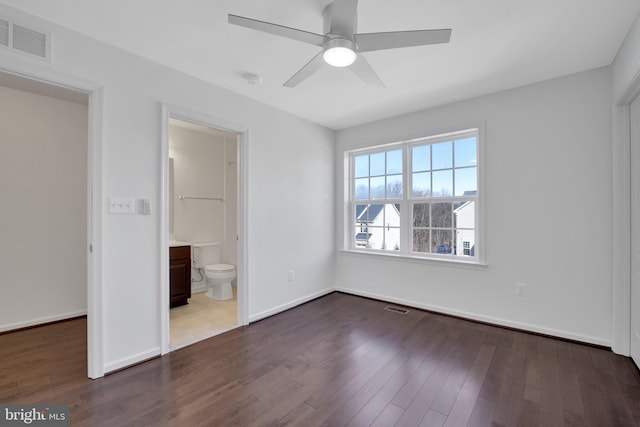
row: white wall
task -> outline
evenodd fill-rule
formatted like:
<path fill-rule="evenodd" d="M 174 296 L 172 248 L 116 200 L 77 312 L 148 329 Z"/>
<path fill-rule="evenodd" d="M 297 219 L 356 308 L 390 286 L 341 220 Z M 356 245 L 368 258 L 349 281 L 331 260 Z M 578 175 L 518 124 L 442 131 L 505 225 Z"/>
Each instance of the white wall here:
<path fill-rule="evenodd" d="M 334 210 L 333 181 L 334 135 L 332 131 L 89 38 L 1 5 L 0 13 L 26 23 L 35 22 L 40 27 L 53 33 L 53 61 L 51 65 L 5 52 L 0 52 L 0 68 L 7 67 L 45 76 L 70 76 L 103 86 L 102 158 L 104 202 L 110 196 L 126 196 L 152 199 L 152 215 L 108 215 L 105 208 L 102 227 L 102 283 L 104 319 L 104 368 L 108 371 L 157 355 L 160 351 L 160 256 L 159 239 L 161 108 L 163 103 L 248 127 L 248 288 L 249 318 L 256 318 L 331 289 L 333 285 L 333 214 Z M 296 281 L 287 282 L 288 269 L 296 269 Z"/>
<path fill-rule="evenodd" d="M 169 139 L 169 156 L 174 159 L 174 192 L 173 199 L 174 227 L 173 231 L 176 240 L 198 243 L 203 242 L 215 242 L 224 243 L 225 235 L 225 205 L 222 201 L 191 199 L 179 199 L 180 194 L 198 197 L 224 198 L 225 192 L 225 144 L 224 137 L 175 126 L 170 126 Z"/>
<path fill-rule="evenodd" d="M 609 67 L 573 75 L 429 110 L 380 121 L 338 132 L 336 159 L 338 169 L 336 207 L 338 227 L 336 241 L 343 242 L 343 151 L 351 149 L 427 135 L 454 128 L 485 124 L 485 246 L 487 267 L 465 268 L 418 262 L 407 262 L 340 252 L 337 257 L 336 282 L 338 289 L 478 319 L 605 345 L 611 342 L 612 203 L 611 130 L 611 75 Z M 515 296 L 515 282 L 526 282 L 526 297 Z"/>
<path fill-rule="evenodd" d="M 88 125 L 87 106 L 0 86 L 0 146 L 2 150 L 0 157 L 0 199 L 3 203 L 0 218 L 0 331 L 13 329 L 85 314 L 87 305 L 86 296 L 87 262 L 86 258 L 87 206 L 87 167 Z"/>

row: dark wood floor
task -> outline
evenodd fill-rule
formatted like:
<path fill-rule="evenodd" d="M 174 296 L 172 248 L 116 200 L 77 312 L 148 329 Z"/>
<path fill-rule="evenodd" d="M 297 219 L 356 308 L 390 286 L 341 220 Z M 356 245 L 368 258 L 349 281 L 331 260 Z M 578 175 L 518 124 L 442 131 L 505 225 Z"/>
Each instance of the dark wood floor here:
<path fill-rule="evenodd" d="M 640 425 L 640 376 L 629 359 L 601 349 L 499 328 L 416 310 L 404 315 L 383 310 L 386 303 L 335 293 L 244 328 L 240 328 L 98 380 L 86 380 L 86 322 L 82 319 L 0 336 L 0 403 L 63 403 L 70 404 L 72 425 L 85 426 L 278 426 L 283 425 L 370 426 L 635 426 Z"/>

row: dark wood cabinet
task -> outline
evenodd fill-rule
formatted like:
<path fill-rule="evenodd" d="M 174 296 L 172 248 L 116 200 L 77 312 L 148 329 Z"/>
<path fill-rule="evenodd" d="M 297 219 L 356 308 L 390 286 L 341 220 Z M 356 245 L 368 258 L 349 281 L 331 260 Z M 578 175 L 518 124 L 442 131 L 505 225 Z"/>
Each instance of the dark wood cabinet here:
<path fill-rule="evenodd" d="M 170 247 L 169 251 L 170 265 L 170 307 L 174 307 L 186 304 L 191 296 L 191 253 L 190 246 L 180 246 L 176 247 Z"/>

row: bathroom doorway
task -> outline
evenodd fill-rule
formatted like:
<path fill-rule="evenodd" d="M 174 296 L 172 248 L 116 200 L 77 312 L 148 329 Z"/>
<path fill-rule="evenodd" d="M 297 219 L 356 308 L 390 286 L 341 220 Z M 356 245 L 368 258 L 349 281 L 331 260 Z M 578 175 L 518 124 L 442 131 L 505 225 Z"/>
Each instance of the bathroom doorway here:
<path fill-rule="evenodd" d="M 166 351 L 171 351 L 211 337 L 245 324 L 243 305 L 245 293 L 241 285 L 243 276 L 239 244 L 241 210 L 239 201 L 241 192 L 240 160 L 242 133 L 223 129 L 183 115 L 169 114 L 167 118 L 167 134 L 166 213 L 168 250 L 165 261 L 169 271 L 167 287 L 169 311 L 167 321 L 168 341 Z M 218 286 L 211 278 L 212 265 L 232 267 L 231 292 L 225 292 L 223 297 L 212 289 Z M 204 248 L 209 255 L 203 258 Z"/>

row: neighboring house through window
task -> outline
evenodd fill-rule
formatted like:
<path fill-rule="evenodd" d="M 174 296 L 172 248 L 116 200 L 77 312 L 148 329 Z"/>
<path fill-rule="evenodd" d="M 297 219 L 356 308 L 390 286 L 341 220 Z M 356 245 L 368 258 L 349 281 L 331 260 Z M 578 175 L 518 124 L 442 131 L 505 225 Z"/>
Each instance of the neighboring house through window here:
<path fill-rule="evenodd" d="M 348 152 L 350 193 L 349 198 L 349 234 L 353 237 L 349 249 L 353 249 L 415 257 L 473 261 L 478 262 L 480 174 L 479 153 L 479 129 L 462 131 Z"/>

